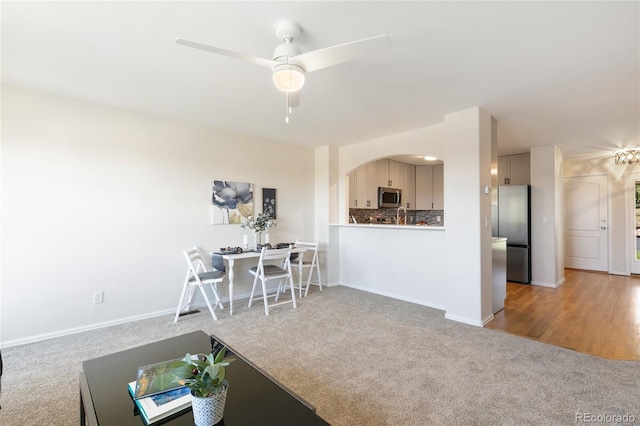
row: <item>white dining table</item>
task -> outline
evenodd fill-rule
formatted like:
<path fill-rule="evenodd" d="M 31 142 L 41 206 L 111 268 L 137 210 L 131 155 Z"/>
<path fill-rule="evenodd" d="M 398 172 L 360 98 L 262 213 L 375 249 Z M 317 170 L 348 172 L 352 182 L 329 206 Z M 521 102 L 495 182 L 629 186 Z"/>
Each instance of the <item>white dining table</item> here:
<path fill-rule="evenodd" d="M 259 258 L 262 253 L 258 251 L 248 251 L 241 253 L 226 254 L 217 252 L 210 252 L 210 255 L 217 254 L 227 261 L 228 265 L 229 307 L 230 315 L 233 315 L 233 298 L 234 276 L 234 266 L 236 260 L 244 259 Z M 307 250 L 303 247 L 293 247 L 290 253 L 302 253 Z M 299 271 L 299 283 L 301 280 L 302 268 L 301 264 L 298 269 Z"/>

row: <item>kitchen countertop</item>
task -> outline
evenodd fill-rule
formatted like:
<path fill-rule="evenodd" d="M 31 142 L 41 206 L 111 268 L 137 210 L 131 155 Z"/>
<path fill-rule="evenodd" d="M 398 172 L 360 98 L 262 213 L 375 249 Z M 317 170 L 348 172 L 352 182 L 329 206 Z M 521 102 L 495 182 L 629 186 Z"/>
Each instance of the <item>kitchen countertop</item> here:
<path fill-rule="evenodd" d="M 444 231 L 446 227 L 442 226 L 418 225 L 417 224 L 407 225 L 385 224 L 365 224 L 343 223 L 334 223 L 329 226 L 346 227 L 365 228 L 388 229 L 394 229 L 417 230 L 433 230 Z"/>

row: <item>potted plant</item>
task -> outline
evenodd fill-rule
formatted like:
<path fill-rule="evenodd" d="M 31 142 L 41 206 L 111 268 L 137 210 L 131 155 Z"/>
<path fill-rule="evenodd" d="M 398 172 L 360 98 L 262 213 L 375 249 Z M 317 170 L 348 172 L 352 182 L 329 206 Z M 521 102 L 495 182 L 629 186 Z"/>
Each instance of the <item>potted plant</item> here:
<path fill-rule="evenodd" d="M 271 219 L 271 217 L 261 212 L 255 219 L 253 216 L 248 216 L 246 220 L 240 225 L 243 228 L 248 228 L 252 230 L 254 234 L 254 240 L 255 250 L 259 249 L 262 244 L 262 232 L 266 231 L 268 228 L 277 226 L 277 223 Z"/>
<path fill-rule="evenodd" d="M 225 367 L 235 359 L 225 357 L 225 347 L 215 355 L 212 353 L 207 355 L 203 354 L 193 355 L 187 353 L 183 359 L 172 364 L 175 380 L 191 390 L 192 402 L 192 408 L 195 424 L 199 426 L 212 426 L 219 422 L 223 416 L 228 384 L 225 378 L 226 371 Z"/>

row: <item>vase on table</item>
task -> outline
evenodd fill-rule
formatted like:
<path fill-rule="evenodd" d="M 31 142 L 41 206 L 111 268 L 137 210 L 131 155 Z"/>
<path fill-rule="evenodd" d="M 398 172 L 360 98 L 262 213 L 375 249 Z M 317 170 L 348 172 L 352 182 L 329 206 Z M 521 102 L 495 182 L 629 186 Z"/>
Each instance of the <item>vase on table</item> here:
<path fill-rule="evenodd" d="M 219 394 L 215 394 L 209 397 L 202 398 L 195 396 L 193 392 L 191 393 L 192 399 L 192 408 L 195 426 L 211 426 L 215 425 L 221 421 L 223 417 L 228 385 L 227 381 L 225 379 L 223 389 Z"/>
<path fill-rule="evenodd" d="M 262 231 L 255 231 L 253 232 L 254 238 L 254 249 L 259 250 L 262 244 Z"/>

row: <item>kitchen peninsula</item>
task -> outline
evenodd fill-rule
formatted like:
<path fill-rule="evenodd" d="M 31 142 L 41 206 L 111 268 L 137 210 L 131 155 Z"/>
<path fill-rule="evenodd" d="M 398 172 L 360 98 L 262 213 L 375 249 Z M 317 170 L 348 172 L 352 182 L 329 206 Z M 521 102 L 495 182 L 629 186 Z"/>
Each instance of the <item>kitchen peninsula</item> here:
<path fill-rule="evenodd" d="M 421 155 L 405 155 L 380 158 L 360 165 L 347 174 L 345 189 L 348 195 L 348 215 L 344 223 L 332 225 L 332 235 L 338 236 L 339 243 L 330 248 L 339 250 L 339 274 L 342 285 L 443 310 L 446 305 L 446 279 L 444 209 L 444 165 L 439 159 L 427 165 Z M 383 191 L 387 191 L 391 199 L 387 199 Z"/>
<path fill-rule="evenodd" d="M 340 259 L 339 273 L 342 285 L 443 310 L 446 305 L 446 297 L 445 226 L 433 226 L 382 224 L 362 224 L 344 223 L 331 225 L 332 233 L 338 237 L 338 247 Z"/>

